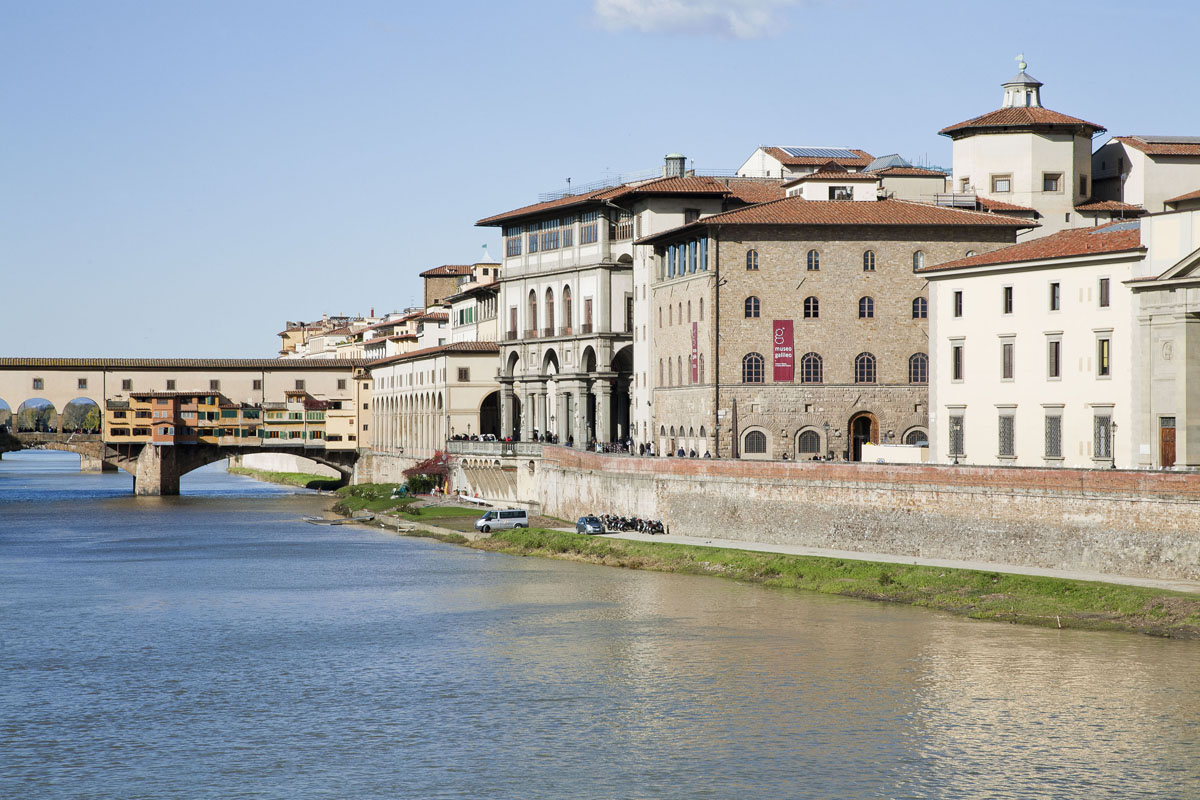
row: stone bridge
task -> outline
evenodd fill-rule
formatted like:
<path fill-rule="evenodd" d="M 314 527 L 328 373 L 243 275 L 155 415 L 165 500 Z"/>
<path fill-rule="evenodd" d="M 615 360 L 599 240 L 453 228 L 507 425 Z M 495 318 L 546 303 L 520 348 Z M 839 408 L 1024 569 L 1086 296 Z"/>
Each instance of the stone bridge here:
<path fill-rule="evenodd" d="M 260 452 L 277 452 L 300 456 L 332 468 L 349 478 L 358 459 L 357 434 L 369 429 L 372 384 L 364 361 L 357 359 L 228 359 L 0 358 L 0 451 L 33 448 L 63 450 L 80 454 L 85 469 L 121 469 L 135 476 L 135 495 L 179 494 L 179 476 L 210 463 L 236 455 Z M 102 429 L 94 433 L 64 432 L 63 411 L 73 403 L 95 404 L 102 418 L 109 404 L 128 402 L 132 393 L 220 395 L 235 404 L 260 408 L 283 405 L 286 393 L 299 391 L 343 409 L 340 423 L 356 435 L 329 446 L 319 440 L 248 439 L 238 444 L 164 444 L 147 441 L 115 441 Z M 18 430 L 18 410 L 28 404 L 52 409 L 38 431 Z"/>
<path fill-rule="evenodd" d="M 133 476 L 135 496 L 179 495 L 180 477 L 196 469 L 233 456 L 264 452 L 281 453 L 302 457 L 337 470 L 346 481 L 352 477 L 358 457 L 358 450 L 323 450 L 319 448 L 294 446 L 237 446 L 201 444 L 173 446 L 161 446 L 150 443 L 106 443 L 100 434 L 77 434 L 18 433 L 7 437 L 6 442 L 0 443 L 0 452 L 22 449 L 39 449 L 65 451 L 80 454 L 84 470 L 123 470 Z"/>

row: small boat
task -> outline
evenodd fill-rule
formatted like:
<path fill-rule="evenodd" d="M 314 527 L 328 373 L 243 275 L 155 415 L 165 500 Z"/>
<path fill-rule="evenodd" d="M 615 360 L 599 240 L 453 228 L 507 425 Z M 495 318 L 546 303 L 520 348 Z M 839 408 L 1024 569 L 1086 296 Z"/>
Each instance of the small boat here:
<path fill-rule="evenodd" d="M 365 522 L 373 520 L 375 515 L 369 512 L 364 515 L 351 517 L 327 518 L 307 515 L 303 518 L 307 523 L 318 525 L 339 525 L 360 522 Z"/>

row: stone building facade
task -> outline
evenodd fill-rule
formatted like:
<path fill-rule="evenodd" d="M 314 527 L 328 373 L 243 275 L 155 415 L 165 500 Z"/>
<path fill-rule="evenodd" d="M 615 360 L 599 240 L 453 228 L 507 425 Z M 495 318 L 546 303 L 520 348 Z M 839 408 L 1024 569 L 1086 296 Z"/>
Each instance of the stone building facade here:
<path fill-rule="evenodd" d="M 641 241 L 654 246 L 658 267 L 650 301 L 655 348 L 653 409 L 658 451 L 760 459 L 830 457 L 857 461 L 863 442 L 919 442 L 927 438 L 928 304 L 924 280 L 914 269 L 1011 245 L 1024 220 L 895 200 L 813 202 L 794 197 L 712 216 Z"/>

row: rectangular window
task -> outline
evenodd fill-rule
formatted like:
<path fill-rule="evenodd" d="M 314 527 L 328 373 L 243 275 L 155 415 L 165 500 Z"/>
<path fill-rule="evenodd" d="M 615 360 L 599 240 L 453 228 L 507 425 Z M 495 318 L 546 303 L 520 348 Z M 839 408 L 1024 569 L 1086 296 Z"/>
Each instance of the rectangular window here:
<path fill-rule="evenodd" d="M 700 210 L 693 208 L 684 208 L 684 224 L 689 224 L 698 220 L 700 216 Z"/>
<path fill-rule="evenodd" d="M 1079 179 L 1079 183 L 1080 189 L 1079 193 L 1081 197 L 1088 197 L 1088 177 L 1085 175 L 1081 175 Z"/>
<path fill-rule="evenodd" d="M 1094 438 L 1093 445 L 1093 459 L 1112 459 L 1112 420 L 1111 413 L 1095 414 L 1093 429 Z"/>
<path fill-rule="evenodd" d="M 1047 377 L 1051 379 L 1061 379 L 1061 340 L 1057 339 L 1050 339 L 1047 344 Z"/>
<path fill-rule="evenodd" d="M 1049 286 L 1049 310 L 1058 312 L 1061 308 L 1061 284 L 1058 282 L 1052 282 Z"/>
<path fill-rule="evenodd" d="M 522 249 L 522 230 L 520 226 L 506 227 L 504 233 L 506 240 L 506 256 L 510 257 L 521 255 Z"/>
<path fill-rule="evenodd" d="M 1013 286 L 1005 286 L 1003 289 L 1002 312 L 1004 314 L 1013 314 Z"/>
<path fill-rule="evenodd" d="M 458 381 L 461 382 L 469 382 L 470 378 L 469 373 L 469 368 L 465 367 L 459 367 L 457 371 Z"/>
<path fill-rule="evenodd" d="M 1002 457 L 1015 457 L 1015 416 L 1010 413 L 1004 413 L 999 416 L 998 421 L 998 455 Z"/>
<path fill-rule="evenodd" d="M 1097 339 L 1097 364 L 1096 373 L 1098 377 L 1111 377 L 1111 337 L 1106 335 Z"/>
<path fill-rule="evenodd" d="M 527 243 L 527 252 L 531 254 L 538 252 L 539 232 L 539 224 L 532 224 L 528 226 Z"/>
<path fill-rule="evenodd" d="M 561 234 L 561 246 L 565 248 L 573 246 L 573 236 L 575 219 L 573 216 L 565 217 L 560 220 Z"/>
<path fill-rule="evenodd" d="M 1015 343 L 1011 341 L 1004 341 L 1002 344 L 1002 372 L 1001 379 L 1005 381 L 1010 381 L 1014 379 L 1015 371 Z"/>
<path fill-rule="evenodd" d="M 1098 288 L 1098 301 L 1099 307 L 1110 307 L 1110 278 L 1100 278 Z"/>
<path fill-rule="evenodd" d="M 956 290 L 953 294 L 953 317 L 962 317 L 963 313 L 963 294 L 962 290 Z"/>
<path fill-rule="evenodd" d="M 252 382 L 252 389 L 255 391 L 262 391 L 262 379 L 254 379 Z"/>
<path fill-rule="evenodd" d="M 991 179 L 992 185 L 992 193 L 1004 193 L 1011 192 L 1011 175 L 993 175 Z"/>
<path fill-rule="evenodd" d="M 297 379 L 295 382 L 295 391 L 305 391 L 305 381 L 301 379 Z"/>
<path fill-rule="evenodd" d="M 581 214 L 581 244 L 588 244 L 598 242 L 598 211 L 588 211 Z"/>
<path fill-rule="evenodd" d="M 964 455 L 965 429 L 965 420 L 963 415 L 951 415 L 949 418 L 949 439 L 950 455 L 956 457 Z"/>
<path fill-rule="evenodd" d="M 1061 191 L 1062 173 L 1043 173 L 1043 192 L 1052 193 L 1056 193 Z"/>
<path fill-rule="evenodd" d="M 220 391 L 220 381 L 215 379 L 209 381 L 210 387 L 209 385 L 210 391 Z"/>
<path fill-rule="evenodd" d="M 699 240 L 700 252 L 700 271 L 707 271 L 708 269 L 707 238 L 703 238 Z"/>
<path fill-rule="evenodd" d="M 1062 458 L 1062 420 L 1061 413 L 1048 413 L 1045 418 L 1044 432 L 1045 436 L 1045 458 Z"/>
<path fill-rule="evenodd" d="M 166 391 L 174 391 L 176 388 L 176 380 L 172 379 L 168 379 L 166 382 Z"/>
<path fill-rule="evenodd" d="M 337 379 L 337 390 L 345 390 L 347 386 L 347 379 Z"/>
<path fill-rule="evenodd" d="M 846 201 L 853 200 L 853 191 L 851 186 L 830 186 L 828 189 L 828 199 L 831 201 Z"/>
<path fill-rule="evenodd" d="M 86 390 L 88 386 L 88 382 L 86 378 L 79 378 L 77 381 L 77 389 L 82 390 Z"/>
<path fill-rule="evenodd" d="M 964 344 L 955 342 L 952 346 L 952 380 L 961 382 L 964 378 Z"/>
<path fill-rule="evenodd" d="M 593 316 L 592 310 L 593 308 L 593 302 L 592 298 L 585 298 L 584 303 L 583 333 L 587 334 L 592 332 Z"/>
<path fill-rule="evenodd" d="M 132 390 L 132 379 L 122 379 L 122 391 L 128 391 Z"/>

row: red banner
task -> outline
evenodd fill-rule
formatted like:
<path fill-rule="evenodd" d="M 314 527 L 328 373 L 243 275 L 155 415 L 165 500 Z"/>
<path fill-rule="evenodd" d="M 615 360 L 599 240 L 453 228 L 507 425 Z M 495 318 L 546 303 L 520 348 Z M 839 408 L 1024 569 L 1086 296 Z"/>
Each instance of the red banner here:
<path fill-rule="evenodd" d="M 778 382 L 792 382 L 794 378 L 793 320 L 774 320 L 773 325 L 773 339 L 772 343 L 773 359 L 773 381 Z"/>
<path fill-rule="evenodd" d="M 690 356 L 691 376 L 691 382 L 694 384 L 699 382 L 698 369 L 698 322 L 693 322 L 691 334 L 691 352 Z"/>

